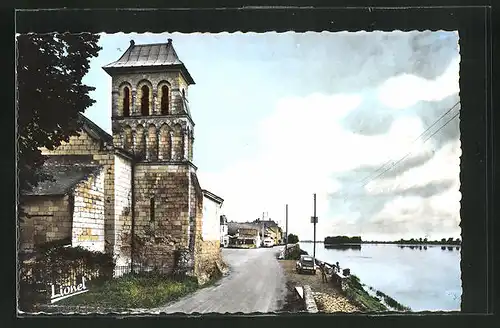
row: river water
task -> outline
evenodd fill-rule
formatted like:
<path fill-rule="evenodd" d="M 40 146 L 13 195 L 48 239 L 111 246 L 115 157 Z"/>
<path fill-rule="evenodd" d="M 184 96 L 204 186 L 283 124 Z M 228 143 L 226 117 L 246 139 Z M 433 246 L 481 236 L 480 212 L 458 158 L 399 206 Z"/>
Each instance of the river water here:
<path fill-rule="evenodd" d="M 460 248 L 456 246 L 443 248 L 438 245 L 427 245 L 426 248 L 418 246 L 413 247 L 390 244 L 362 244 L 360 248 L 328 249 L 321 243 L 316 245 L 316 259 L 330 263 L 338 262 L 341 268 L 350 268 L 351 273 L 359 277 L 361 282 L 383 292 L 414 311 L 460 311 L 461 291 Z M 300 243 L 301 248 L 313 256 L 313 243 Z"/>

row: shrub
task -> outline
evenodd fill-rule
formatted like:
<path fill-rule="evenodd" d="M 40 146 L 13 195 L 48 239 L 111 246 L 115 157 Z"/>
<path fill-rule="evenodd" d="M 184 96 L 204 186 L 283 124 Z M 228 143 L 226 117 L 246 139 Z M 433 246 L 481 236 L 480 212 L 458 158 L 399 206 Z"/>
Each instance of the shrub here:
<path fill-rule="evenodd" d="M 114 261 L 110 255 L 98 252 L 87 250 L 81 247 L 66 247 L 59 245 L 54 246 L 54 243 L 48 243 L 39 247 L 35 253 L 29 255 L 25 254 L 20 254 L 19 259 L 20 277 L 19 292 L 19 305 L 20 309 L 27 312 L 35 310 L 36 305 L 46 303 L 49 301 L 51 291 L 50 284 L 63 284 L 68 285 L 75 284 L 83 275 L 89 282 L 89 284 L 97 284 L 113 277 Z"/>
<path fill-rule="evenodd" d="M 292 248 L 291 248 L 286 252 L 285 257 L 286 260 L 297 260 L 299 259 L 301 255 L 307 255 L 309 254 L 305 251 L 304 251 L 297 246 L 296 246 Z"/>

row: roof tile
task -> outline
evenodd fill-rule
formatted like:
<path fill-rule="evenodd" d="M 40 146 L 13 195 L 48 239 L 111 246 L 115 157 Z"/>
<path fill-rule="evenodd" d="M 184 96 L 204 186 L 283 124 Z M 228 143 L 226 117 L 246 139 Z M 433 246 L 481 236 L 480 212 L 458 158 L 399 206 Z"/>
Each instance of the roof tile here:
<path fill-rule="evenodd" d="M 103 69 L 107 71 L 116 68 L 123 68 L 161 66 L 178 66 L 185 73 L 189 83 L 194 85 L 194 81 L 184 65 L 177 55 L 170 39 L 167 43 L 151 44 L 146 44 L 138 45 L 133 42 L 132 41 L 130 46 L 120 58 L 116 61 L 104 66 Z"/>

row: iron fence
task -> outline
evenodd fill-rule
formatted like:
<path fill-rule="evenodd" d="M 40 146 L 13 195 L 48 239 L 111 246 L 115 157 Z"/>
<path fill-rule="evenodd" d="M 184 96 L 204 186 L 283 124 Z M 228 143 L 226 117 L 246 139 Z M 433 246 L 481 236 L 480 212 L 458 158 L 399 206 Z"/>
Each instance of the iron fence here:
<path fill-rule="evenodd" d="M 132 270 L 132 264 L 123 265 L 119 265 L 115 266 L 114 271 L 114 276 L 115 278 L 120 277 L 127 274 L 133 273 L 135 274 L 153 272 L 158 272 L 162 270 L 159 267 L 150 265 L 146 265 L 141 263 L 134 263 L 133 268 Z"/>

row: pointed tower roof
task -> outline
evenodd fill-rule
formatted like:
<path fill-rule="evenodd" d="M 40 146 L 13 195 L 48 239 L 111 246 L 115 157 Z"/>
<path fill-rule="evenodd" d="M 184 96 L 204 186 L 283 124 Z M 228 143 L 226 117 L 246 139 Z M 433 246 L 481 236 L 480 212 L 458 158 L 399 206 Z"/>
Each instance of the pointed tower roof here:
<path fill-rule="evenodd" d="M 130 46 L 118 60 L 107 65 L 103 66 L 103 68 L 110 76 L 112 73 L 134 69 L 139 69 L 149 67 L 161 67 L 176 68 L 180 69 L 182 73 L 185 77 L 188 84 L 196 84 L 184 64 L 180 61 L 172 44 L 172 39 L 168 39 L 168 43 L 146 44 L 135 44 L 134 40 L 130 40 Z"/>

